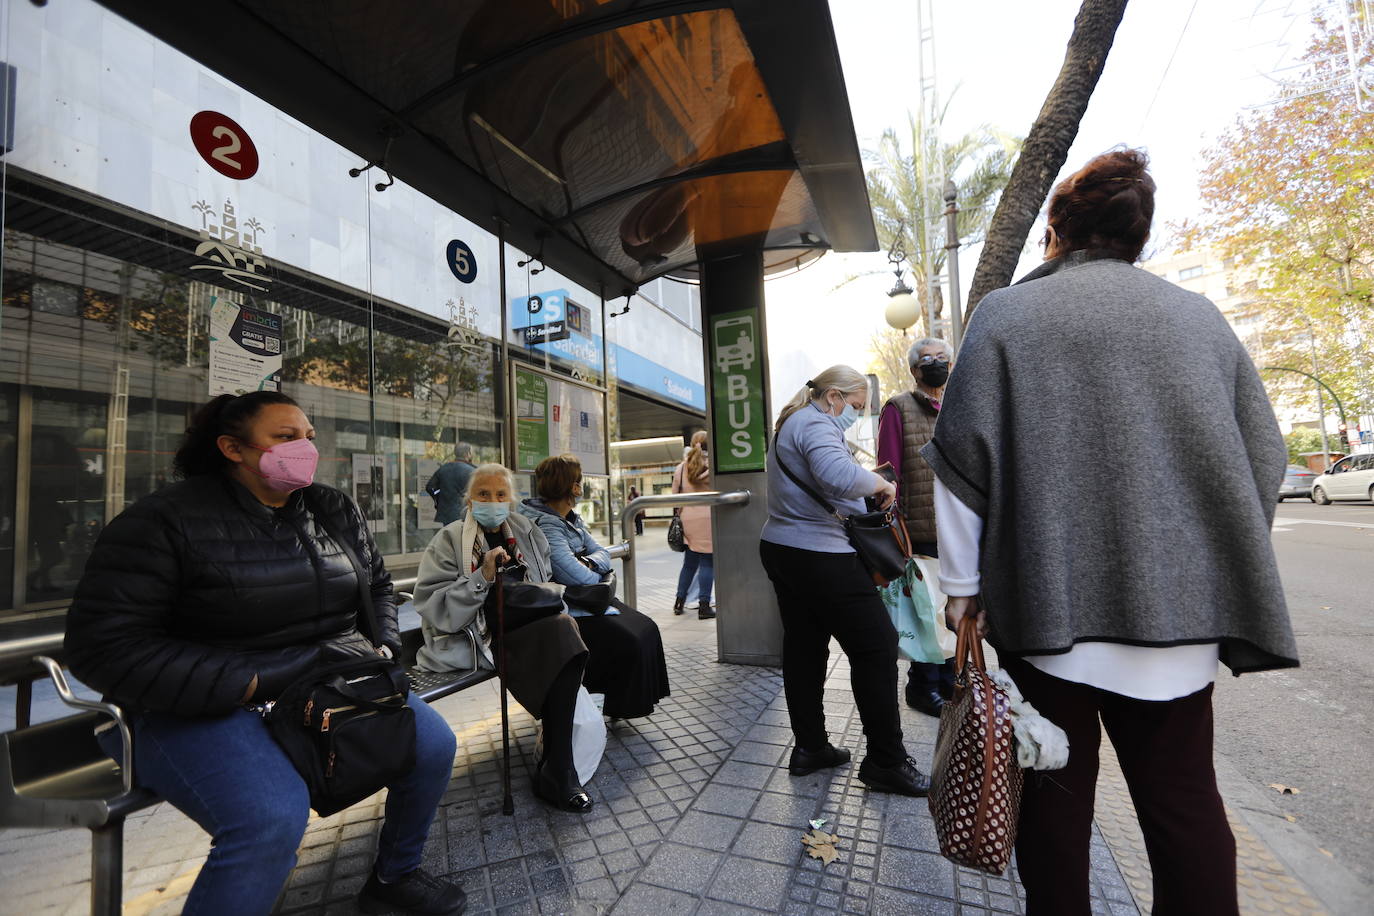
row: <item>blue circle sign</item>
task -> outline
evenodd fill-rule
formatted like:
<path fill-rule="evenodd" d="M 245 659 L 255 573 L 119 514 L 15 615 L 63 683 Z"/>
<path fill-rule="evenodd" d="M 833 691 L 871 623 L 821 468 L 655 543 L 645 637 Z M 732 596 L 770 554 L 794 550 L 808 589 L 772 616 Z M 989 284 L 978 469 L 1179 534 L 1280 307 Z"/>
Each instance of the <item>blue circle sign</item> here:
<path fill-rule="evenodd" d="M 477 261 L 471 249 L 462 240 L 454 239 L 447 245 L 447 263 L 454 276 L 460 281 L 466 283 L 471 283 L 475 281 L 478 271 Z"/>

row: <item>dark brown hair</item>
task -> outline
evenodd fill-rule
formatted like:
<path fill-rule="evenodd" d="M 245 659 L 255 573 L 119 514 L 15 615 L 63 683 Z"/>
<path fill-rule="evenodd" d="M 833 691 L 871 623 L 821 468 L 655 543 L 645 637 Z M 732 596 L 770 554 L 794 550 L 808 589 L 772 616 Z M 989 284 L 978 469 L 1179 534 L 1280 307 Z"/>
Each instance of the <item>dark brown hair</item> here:
<path fill-rule="evenodd" d="M 1107 249 L 1132 262 L 1138 259 L 1149 236 L 1155 205 L 1156 184 L 1148 172 L 1148 157 L 1143 150 L 1116 149 L 1095 157 L 1056 187 L 1050 198 L 1044 242 L 1047 257 L 1058 257 L 1073 251 L 1087 249 Z"/>
<path fill-rule="evenodd" d="M 539 463 L 535 470 L 535 486 L 539 496 L 547 501 L 564 499 L 572 496 L 573 486 L 583 477 L 580 461 L 575 455 L 565 454 L 546 458 Z"/>
<path fill-rule="evenodd" d="M 299 405 L 289 396 L 273 391 L 257 391 L 238 396 L 225 393 L 211 400 L 197 410 L 173 459 L 173 467 L 177 476 L 184 478 L 217 472 L 226 469 L 231 463 L 218 448 L 217 437 L 227 434 L 241 439 L 246 437 L 247 429 L 262 407 L 270 404 Z"/>

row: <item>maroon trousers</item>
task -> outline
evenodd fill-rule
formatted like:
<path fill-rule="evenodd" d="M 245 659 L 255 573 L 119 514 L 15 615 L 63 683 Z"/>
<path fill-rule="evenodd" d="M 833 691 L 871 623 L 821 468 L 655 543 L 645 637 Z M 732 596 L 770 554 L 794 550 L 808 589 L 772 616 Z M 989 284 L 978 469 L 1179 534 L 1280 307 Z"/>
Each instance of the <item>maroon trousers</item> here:
<path fill-rule="evenodd" d="M 1188 696 L 1168 701 L 1144 701 L 1052 677 L 1019 658 L 1002 658 L 1002 664 L 1035 709 L 1067 732 L 1070 748 L 1069 763 L 1062 771 L 1027 771 L 1016 845 L 1017 866 L 1026 892 L 1028 916 L 1074 916 L 1091 913 L 1089 886 L 1089 851 L 1102 726 L 1113 743 L 1141 825 L 1153 874 L 1155 915 L 1237 916 L 1235 843 L 1216 784 L 1213 757 L 1212 685 Z"/>

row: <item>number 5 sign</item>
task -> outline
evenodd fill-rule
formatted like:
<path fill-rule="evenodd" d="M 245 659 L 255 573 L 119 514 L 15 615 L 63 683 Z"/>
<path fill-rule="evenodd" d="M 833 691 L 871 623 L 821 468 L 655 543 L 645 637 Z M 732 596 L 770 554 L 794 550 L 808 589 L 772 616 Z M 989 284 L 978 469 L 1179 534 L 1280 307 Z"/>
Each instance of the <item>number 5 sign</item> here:
<path fill-rule="evenodd" d="M 219 173 L 233 179 L 242 180 L 250 178 L 259 170 L 259 158 L 255 145 L 244 129 L 232 119 L 221 113 L 207 110 L 196 113 L 190 121 L 190 133 L 194 146 L 207 163 Z"/>

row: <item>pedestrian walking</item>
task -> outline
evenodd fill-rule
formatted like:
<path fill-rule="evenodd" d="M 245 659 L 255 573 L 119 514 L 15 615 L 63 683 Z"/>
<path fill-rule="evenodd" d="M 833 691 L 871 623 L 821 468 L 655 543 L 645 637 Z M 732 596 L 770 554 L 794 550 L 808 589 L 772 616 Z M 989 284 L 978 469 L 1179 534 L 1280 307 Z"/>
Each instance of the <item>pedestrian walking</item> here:
<path fill-rule="evenodd" d="M 1069 764 L 1060 771 L 1027 774 L 1015 852 L 1030 914 L 1089 914 L 1089 850 L 1101 726 L 1114 745 L 1140 821 L 1153 872 L 1155 913 L 1224 915 L 1237 913 L 1235 846 L 1213 770 L 1212 693 L 1219 659 L 1236 674 L 1297 666 L 1297 654 L 1271 544 L 1270 529 L 1287 458 L 1269 399 L 1246 350 L 1214 304 L 1134 266 L 1149 235 L 1156 189 L 1143 152 L 1121 148 L 1093 159 L 1056 188 L 1049 203 L 1044 263 L 1016 285 L 987 295 L 970 323 L 931 443 L 921 451 L 937 473 L 938 536 L 949 625 L 973 613 L 1028 702 L 1069 735 Z"/>
<path fill-rule="evenodd" d="M 173 461 L 181 480 L 139 500 L 109 523 L 96 541 L 67 618 L 65 653 L 73 674 L 125 708 L 133 731 L 137 782 L 161 795 L 213 836 L 210 851 L 185 903 L 185 914 L 267 914 L 293 867 L 311 809 L 306 785 L 259 712 L 244 707 L 275 700 L 284 688 L 328 662 L 376 654 L 396 655 L 401 647 L 391 578 L 360 510 L 344 492 L 312 482 L 318 459 L 311 422 L 292 399 L 275 391 L 216 397 L 197 412 Z M 366 912 L 450 913 L 463 908 L 463 890 L 420 868 L 426 838 L 451 775 L 457 742 L 444 718 L 412 694 L 406 701 L 414 715 L 416 763 L 410 775 L 390 784 L 375 865 L 357 900 Z M 348 550 L 362 560 L 378 624 L 377 645 L 359 631 L 359 585 Z M 97 736 L 104 750 L 118 761 L 122 752 L 118 730 L 110 728 Z"/>
<path fill-rule="evenodd" d="M 463 513 L 469 480 L 474 469 L 474 449 L 469 443 L 459 442 L 455 447 L 453 460 L 441 465 L 431 476 L 425 485 L 425 490 L 435 502 L 437 520 L 442 527 L 458 519 Z"/>
<path fill-rule="evenodd" d="M 636 511 L 633 521 L 636 535 L 642 535 L 644 524 L 642 511 Z M 627 505 L 640 497 L 640 494 L 636 487 L 632 485 L 629 489 L 627 501 Z"/>
<path fill-rule="evenodd" d="M 855 462 L 843 434 L 867 403 L 868 379 L 852 367 L 836 365 L 816 376 L 784 407 L 777 422 L 768 469 L 768 519 L 761 534 L 761 561 L 776 591 L 784 632 L 783 655 L 784 687 L 795 744 L 788 766 L 794 776 L 848 763 L 851 751 L 831 745 L 825 726 L 823 698 L 830 639 L 834 636 L 849 659 L 853 694 L 867 741 L 867 754 L 859 770 L 859 779 L 872 790 L 912 796 L 926 795 L 930 783 L 905 750 L 896 691 L 897 633 L 869 574 L 862 565 L 836 515 L 823 509 L 793 478 L 825 496 L 841 514 L 865 512 L 863 497 L 872 497 L 885 509 L 895 498 L 895 485 Z"/>
<path fill-rule="evenodd" d="M 683 614 L 689 591 L 695 577 L 697 585 L 698 619 L 716 618 L 716 610 L 711 607 L 711 595 L 714 581 L 711 509 L 707 506 L 687 506 L 674 511 L 680 514 L 686 546 L 678 582 L 674 614 Z M 674 472 L 672 493 L 706 492 L 712 489 L 708 461 L 705 448 L 707 433 L 702 429 L 693 434 L 685 456 Z"/>
<path fill-rule="evenodd" d="M 915 554 L 938 558 L 935 512 L 933 502 L 934 472 L 918 452 L 931 440 L 939 413 L 945 384 L 953 363 L 952 351 L 946 342 L 936 337 L 926 337 L 917 341 L 909 348 L 907 361 L 915 387 L 888 399 L 880 415 L 877 454 L 879 464 L 890 464 L 897 477 L 897 505 L 905 521 Z M 938 718 L 945 700 L 951 696 L 954 680 L 952 660 L 941 663 L 912 661 L 909 666 L 904 702 L 912 708 Z"/>

